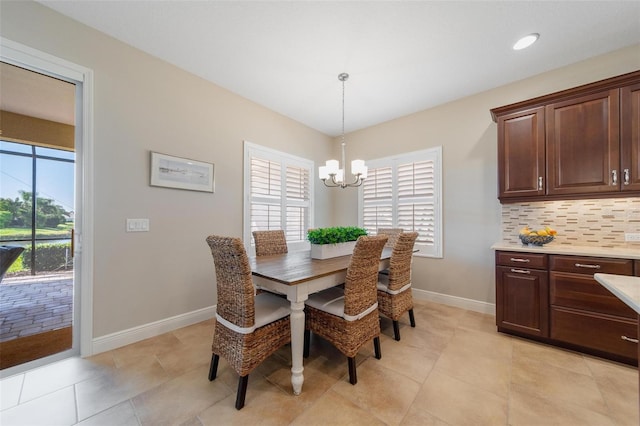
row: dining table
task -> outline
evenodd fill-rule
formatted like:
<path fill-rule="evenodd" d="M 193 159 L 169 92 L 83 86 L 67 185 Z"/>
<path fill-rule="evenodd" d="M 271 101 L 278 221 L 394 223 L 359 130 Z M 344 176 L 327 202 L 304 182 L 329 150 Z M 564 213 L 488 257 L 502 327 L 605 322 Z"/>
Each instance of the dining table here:
<path fill-rule="evenodd" d="M 294 395 L 300 395 L 304 381 L 303 370 L 303 349 L 305 322 L 304 305 L 310 294 L 345 283 L 347 270 L 352 255 L 323 259 L 311 259 L 310 249 L 281 254 L 250 257 L 250 262 L 254 284 L 259 287 L 285 295 L 291 306 L 291 353 L 292 357 L 291 380 Z M 379 271 L 388 268 L 392 250 L 386 247 L 381 254 Z"/>

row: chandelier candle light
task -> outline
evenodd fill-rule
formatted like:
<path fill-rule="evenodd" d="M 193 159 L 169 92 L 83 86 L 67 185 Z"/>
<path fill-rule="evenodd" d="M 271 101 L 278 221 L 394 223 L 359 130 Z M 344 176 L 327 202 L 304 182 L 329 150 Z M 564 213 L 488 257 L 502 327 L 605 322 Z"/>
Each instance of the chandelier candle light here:
<path fill-rule="evenodd" d="M 343 189 L 347 187 L 356 187 L 361 185 L 366 177 L 368 169 L 363 160 L 356 159 L 351 162 L 351 173 L 355 176 L 355 180 L 351 183 L 345 183 L 345 166 L 346 168 L 345 152 L 346 142 L 345 144 L 344 117 L 345 108 L 344 105 L 345 82 L 350 76 L 346 73 L 340 73 L 337 78 L 342 82 L 342 140 L 341 144 L 342 156 L 342 164 L 343 168 L 340 168 L 340 163 L 336 160 L 330 160 L 326 161 L 326 166 L 319 166 L 319 177 L 327 187 L 339 187 Z"/>

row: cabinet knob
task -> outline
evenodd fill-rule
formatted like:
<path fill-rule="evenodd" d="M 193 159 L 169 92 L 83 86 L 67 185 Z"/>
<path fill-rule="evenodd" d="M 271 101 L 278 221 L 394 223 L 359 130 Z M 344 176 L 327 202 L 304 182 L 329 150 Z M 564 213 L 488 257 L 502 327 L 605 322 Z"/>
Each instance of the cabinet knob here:
<path fill-rule="evenodd" d="M 541 176 L 539 177 L 538 178 L 538 190 L 542 190 L 543 188 L 543 177 Z"/>
<path fill-rule="evenodd" d="M 514 258 L 510 258 L 510 261 L 514 262 L 529 263 L 530 261 L 530 259 Z"/>
<path fill-rule="evenodd" d="M 525 274 L 529 274 L 532 273 L 528 270 L 518 269 L 513 269 L 512 267 L 511 272 L 514 273 Z"/>
<path fill-rule="evenodd" d="M 617 184 L 617 170 L 612 170 L 612 184 L 615 185 Z"/>
<path fill-rule="evenodd" d="M 638 339 L 632 338 L 622 335 L 621 338 L 623 340 L 634 343 L 639 343 L 639 341 Z"/>
<path fill-rule="evenodd" d="M 630 172 L 628 168 L 623 170 L 623 181 L 624 185 L 629 185 L 630 181 Z"/>

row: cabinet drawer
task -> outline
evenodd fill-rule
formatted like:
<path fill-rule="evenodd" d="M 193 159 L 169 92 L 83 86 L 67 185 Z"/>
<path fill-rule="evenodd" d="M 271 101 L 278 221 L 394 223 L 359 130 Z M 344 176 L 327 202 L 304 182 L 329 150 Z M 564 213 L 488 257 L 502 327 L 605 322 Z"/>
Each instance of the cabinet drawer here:
<path fill-rule="evenodd" d="M 548 256 L 545 254 L 540 254 L 516 252 L 510 252 L 496 251 L 496 264 L 503 266 L 511 266 L 523 268 L 543 269 L 547 269 L 548 261 Z"/>
<path fill-rule="evenodd" d="M 600 284 L 590 275 L 551 271 L 549 275 L 550 281 L 550 305 L 569 307 L 634 319 L 637 317 L 637 313 Z"/>
<path fill-rule="evenodd" d="M 636 260 L 634 261 L 635 265 L 634 268 L 635 272 L 635 276 L 640 276 L 640 260 Z"/>
<path fill-rule="evenodd" d="M 569 272 L 583 274 L 605 273 L 623 275 L 633 275 L 633 261 L 626 259 L 617 259 L 590 257 L 570 256 L 552 255 L 550 261 L 550 271 L 556 271 Z"/>
<path fill-rule="evenodd" d="M 633 339 L 637 339 L 637 321 L 626 319 L 620 319 L 607 316 L 567 309 L 552 307 L 551 312 L 551 330 L 550 334 L 552 339 L 616 355 L 635 360 L 638 358 L 638 344 L 624 339 L 623 336 Z"/>

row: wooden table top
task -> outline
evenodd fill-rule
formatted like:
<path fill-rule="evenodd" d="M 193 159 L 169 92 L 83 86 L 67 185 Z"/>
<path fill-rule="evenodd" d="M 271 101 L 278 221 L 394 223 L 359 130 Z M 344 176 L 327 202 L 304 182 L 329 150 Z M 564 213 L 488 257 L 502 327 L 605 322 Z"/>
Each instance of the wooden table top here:
<path fill-rule="evenodd" d="M 304 251 L 296 251 L 282 254 L 254 257 L 249 259 L 253 275 L 258 276 L 285 284 L 290 285 L 296 285 L 311 280 L 334 274 L 343 271 L 347 270 L 352 255 L 350 255 L 326 259 L 322 260 L 318 259 L 312 259 L 310 255 L 310 250 Z M 391 255 L 391 249 L 384 248 L 380 260 L 389 259 Z"/>

